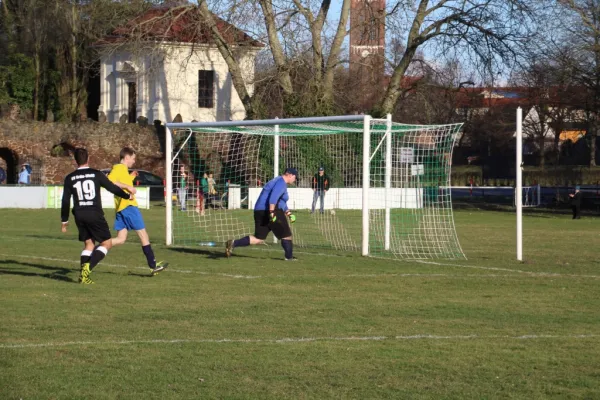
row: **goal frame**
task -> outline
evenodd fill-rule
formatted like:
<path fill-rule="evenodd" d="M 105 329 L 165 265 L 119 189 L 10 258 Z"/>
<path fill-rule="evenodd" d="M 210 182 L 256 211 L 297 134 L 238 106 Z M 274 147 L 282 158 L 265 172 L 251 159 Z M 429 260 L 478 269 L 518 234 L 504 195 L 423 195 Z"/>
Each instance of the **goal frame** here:
<path fill-rule="evenodd" d="M 278 176 L 279 166 L 279 126 L 290 124 L 313 124 L 343 122 L 363 122 L 362 137 L 362 202 L 361 209 L 362 213 L 361 252 L 363 256 L 370 256 L 370 212 L 369 205 L 370 173 L 371 161 L 381 146 L 385 144 L 385 151 L 382 155 L 385 161 L 384 182 L 384 241 L 383 246 L 386 251 L 391 249 L 391 206 L 393 202 L 391 189 L 393 168 L 392 157 L 392 136 L 393 126 L 392 117 L 389 113 L 385 119 L 375 119 L 369 115 L 354 115 L 319 117 L 255 120 L 173 123 L 166 123 L 165 164 L 166 179 L 165 192 L 166 209 L 165 240 L 167 245 L 173 245 L 173 208 L 171 204 L 173 193 L 173 164 L 176 158 L 173 154 L 173 131 L 178 129 L 189 130 L 190 136 L 186 137 L 186 142 L 194 132 L 194 128 L 218 128 L 264 126 L 272 126 L 274 131 L 274 152 L 273 157 L 274 177 Z M 377 148 L 371 153 L 371 126 L 374 120 L 386 125 L 384 135 L 378 138 Z"/>
<path fill-rule="evenodd" d="M 371 115 L 348 115 L 344 116 L 318 117 L 280 119 L 255 120 L 183 123 L 166 123 L 165 164 L 166 181 L 165 194 L 167 203 L 166 210 L 166 245 L 171 245 L 173 241 L 172 230 L 172 208 L 169 203 L 173 194 L 172 165 L 174 160 L 171 156 L 173 151 L 173 142 L 172 129 L 206 128 L 245 126 L 274 126 L 277 131 L 280 124 L 297 124 L 343 122 L 356 122 L 363 121 L 363 148 L 362 207 L 362 244 L 361 248 L 363 256 L 369 256 L 369 224 L 368 201 L 369 180 L 370 134 L 370 124 L 372 119 Z M 275 146 L 274 169 L 275 177 L 277 174 L 279 161 L 278 146 Z M 275 135 L 275 143 L 279 142 L 279 135 Z"/>

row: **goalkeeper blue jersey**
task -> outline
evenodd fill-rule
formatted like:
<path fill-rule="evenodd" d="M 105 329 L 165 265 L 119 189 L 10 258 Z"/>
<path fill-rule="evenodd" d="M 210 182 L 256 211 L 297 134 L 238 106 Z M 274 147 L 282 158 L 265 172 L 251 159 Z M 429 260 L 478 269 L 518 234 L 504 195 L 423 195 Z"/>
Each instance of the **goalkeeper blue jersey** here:
<path fill-rule="evenodd" d="M 282 176 L 279 176 L 269 181 L 262 190 L 256 202 L 254 209 L 256 211 L 260 211 L 269 210 L 269 204 L 275 204 L 277 208 L 286 211 L 288 210 L 287 203 L 289 196 L 287 190 L 287 185 Z"/>

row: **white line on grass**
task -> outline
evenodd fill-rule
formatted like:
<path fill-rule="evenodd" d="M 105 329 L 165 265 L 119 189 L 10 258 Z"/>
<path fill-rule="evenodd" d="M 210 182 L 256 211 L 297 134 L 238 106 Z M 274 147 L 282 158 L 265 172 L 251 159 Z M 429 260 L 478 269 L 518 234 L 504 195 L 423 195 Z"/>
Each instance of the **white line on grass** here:
<path fill-rule="evenodd" d="M 592 275 L 565 274 L 545 272 L 537 272 L 507 268 L 491 267 L 472 265 L 464 265 L 422 260 L 394 260 L 401 262 L 410 262 L 441 266 L 487 270 L 509 272 L 539 277 L 562 277 L 585 278 L 598 279 L 600 276 Z M 261 276 L 254 276 L 238 275 L 219 273 L 211 273 L 199 271 L 183 270 L 175 270 L 170 267 L 169 271 L 184 273 L 193 273 L 205 275 L 214 275 L 235 278 L 251 279 L 262 278 Z M 358 276 L 371 277 L 400 276 L 420 276 L 417 274 L 367 274 L 365 275 L 347 275 L 350 277 L 360 277 Z M 293 253 L 313 256 L 332 257 L 344 257 L 339 255 L 316 252 L 308 252 L 296 251 Z M 263 248 L 253 248 L 254 251 L 263 251 L 268 252 L 279 251 L 278 249 L 272 248 L 268 244 Z M 121 265 L 102 263 L 104 265 L 118 267 L 133 268 L 125 265 Z M 48 258 L 47 260 L 53 261 L 74 262 L 70 260 L 54 259 Z M 65 240 L 57 238 L 43 238 L 40 240 Z M 390 260 L 382 257 L 369 257 L 380 260 Z M 423 274 L 423 276 L 435 276 L 434 274 Z M 145 267 L 132 267 L 139 269 L 145 269 Z M 0 239 L 9 237 L 0 235 Z M 194 248 L 196 247 L 182 246 L 184 248 Z M 6 256 L 17 256 L 13 255 L 0 254 Z M 134 243 L 124 243 L 128 245 Z M 479 275 L 485 277 L 489 275 Z M 37 258 L 44 259 L 42 256 Z M 444 276 L 440 273 L 438 276 Z"/>
<path fill-rule="evenodd" d="M 480 269 L 493 270 L 507 272 L 513 272 L 516 274 L 471 274 L 463 275 L 432 273 L 396 273 L 364 274 L 326 275 L 330 277 L 365 278 L 407 277 L 431 277 L 466 278 L 491 278 L 502 277 L 509 278 L 518 276 L 517 274 L 524 274 L 533 277 L 553 277 L 558 278 L 562 277 L 577 278 L 600 278 L 600 276 L 590 275 L 564 274 L 526 271 L 501 268 L 472 266 L 433 262 L 424 261 L 420 260 L 415 262 L 440 266 L 446 266 L 462 268 Z M 221 276 L 236 279 L 253 279 L 266 278 L 263 276 L 245 275 L 237 274 L 217 273 L 169 268 L 168 271 L 177 273 Z M 8 254 L 0 253 L 0 256 L 8 257 L 32 259 L 70 263 L 77 264 L 79 261 L 46 257 L 14 254 Z M 101 265 L 112 267 L 131 269 L 148 270 L 148 267 L 133 267 L 122 264 L 103 263 Z M 285 275 L 276 275 L 271 278 L 285 278 Z"/>
<path fill-rule="evenodd" d="M 510 272 L 529 275 L 547 277 L 570 277 L 589 278 L 593 278 L 595 279 L 600 278 L 600 276 L 593 275 L 566 274 L 543 272 L 538 272 L 522 270 L 505 268 L 493 267 L 489 267 L 466 265 L 447 263 L 443 263 L 431 261 L 415 260 L 414 262 L 425 264 L 440 266 L 446 266 L 460 268 L 480 269 L 496 271 Z"/>
<path fill-rule="evenodd" d="M 131 340 L 97 341 L 75 341 L 67 342 L 29 343 L 16 344 L 6 343 L 0 343 L 0 348 L 5 349 L 39 348 L 50 347 L 63 347 L 88 345 L 92 346 L 115 345 L 161 344 L 198 343 L 215 343 L 270 344 L 339 341 L 392 341 L 421 340 L 524 340 L 546 339 L 573 340 L 596 338 L 600 337 L 600 335 L 594 334 L 564 335 L 540 334 L 535 334 L 515 336 L 505 335 L 441 335 L 420 334 L 416 335 L 376 336 L 320 337 L 312 337 L 265 339 L 179 339 Z"/>
<path fill-rule="evenodd" d="M 261 276 L 241 275 L 236 274 L 216 273 L 212 273 L 203 271 L 183 270 L 168 268 L 168 271 L 173 272 L 193 274 L 210 275 L 222 276 L 231 278 L 242 279 L 252 279 L 261 278 Z M 0 256 L 18 258 L 37 259 L 41 260 L 63 262 L 67 263 L 78 264 L 80 260 L 74 261 L 74 260 L 51 258 L 48 257 L 32 256 L 13 254 L 0 254 Z M 149 267 L 131 267 L 126 265 L 120 264 L 115 264 L 107 263 L 103 262 L 101 265 L 120 268 L 149 270 Z"/>

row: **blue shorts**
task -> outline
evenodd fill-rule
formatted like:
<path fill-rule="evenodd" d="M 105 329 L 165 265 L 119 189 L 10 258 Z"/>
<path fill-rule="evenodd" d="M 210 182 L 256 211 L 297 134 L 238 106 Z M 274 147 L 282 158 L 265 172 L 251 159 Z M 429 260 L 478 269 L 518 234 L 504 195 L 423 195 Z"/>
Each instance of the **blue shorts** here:
<path fill-rule="evenodd" d="M 138 207 L 133 206 L 129 206 L 124 209 L 116 213 L 114 228 L 117 232 L 124 229 L 131 230 L 140 230 L 145 229 L 145 225 L 140 211 Z"/>

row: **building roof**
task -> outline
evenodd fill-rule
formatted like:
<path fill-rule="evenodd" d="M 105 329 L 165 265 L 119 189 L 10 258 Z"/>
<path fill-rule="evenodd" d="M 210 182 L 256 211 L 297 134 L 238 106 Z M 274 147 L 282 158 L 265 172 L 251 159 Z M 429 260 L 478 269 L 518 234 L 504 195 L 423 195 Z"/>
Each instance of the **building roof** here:
<path fill-rule="evenodd" d="M 562 142 L 563 141 L 570 140 L 574 143 L 585 136 L 587 132 L 584 130 L 564 130 L 560 132 L 559 140 Z"/>
<path fill-rule="evenodd" d="M 112 34 L 104 38 L 100 44 L 124 42 L 130 39 L 153 41 L 163 41 L 185 43 L 208 44 L 215 44 L 207 25 L 202 20 L 196 7 L 192 6 L 184 7 L 171 7 L 159 6 L 150 9 L 141 15 L 133 19 L 124 25 L 115 29 Z M 255 47 L 264 47 L 263 43 L 253 38 L 240 29 L 213 14 L 218 30 L 226 42 L 231 45 Z"/>

